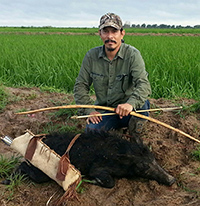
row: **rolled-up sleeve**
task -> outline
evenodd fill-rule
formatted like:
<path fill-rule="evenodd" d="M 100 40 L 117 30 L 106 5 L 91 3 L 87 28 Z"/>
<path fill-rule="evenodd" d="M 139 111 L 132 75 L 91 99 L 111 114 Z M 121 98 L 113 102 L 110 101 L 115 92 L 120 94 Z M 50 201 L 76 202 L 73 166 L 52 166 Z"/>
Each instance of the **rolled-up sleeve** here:
<path fill-rule="evenodd" d="M 90 76 L 90 69 L 91 71 L 90 65 L 90 61 L 89 54 L 87 53 L 84 58 L 82 64 L 78 77 L 76 79 L 74 87 L 74 95 L 75 101 L 77 105 L 89 105 L 93 104 L 89 94 L 91 83 L 92 85 L 92 80 Z M 88 114 L 93 111 L 95 111 L 95 109 L 80 109 L 79 112 L 84 114 Z"/>
<path fill-rule="evenodd" d="M 130 94 L 130 96 L 127 101 L 127 103 L 131 104 L 135 109 L 141 108 L 144 104 L 148 97 L 151 93 L 151 88 L 150 83 L 148 79 L 148 74 L 145 68 L 145 64 L 141 55 L 139 51 L 137 50 L 136 49 L 133 56 L 131 56 L 131 64 L 130 68 L 132 79 L 132 85 L 127 91 L 129 97 Z"/>

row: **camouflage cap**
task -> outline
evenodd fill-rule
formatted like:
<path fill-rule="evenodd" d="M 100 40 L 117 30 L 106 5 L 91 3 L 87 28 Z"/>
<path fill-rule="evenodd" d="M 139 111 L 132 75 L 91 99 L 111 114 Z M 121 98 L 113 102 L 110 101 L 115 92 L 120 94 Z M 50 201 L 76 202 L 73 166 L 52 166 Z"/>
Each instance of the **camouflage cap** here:
<path fill-rule="evenodd" d="M 104 29 L 102 28 L 108 27 L 110 26 L 115 28 L 116 29 L 120 30 L 122 27 L 122 23 L 121 18 L 117 15 L 113 13 L 108 13 L 104 15 L 103 15 L 100 20 L 99 30 Z"/>

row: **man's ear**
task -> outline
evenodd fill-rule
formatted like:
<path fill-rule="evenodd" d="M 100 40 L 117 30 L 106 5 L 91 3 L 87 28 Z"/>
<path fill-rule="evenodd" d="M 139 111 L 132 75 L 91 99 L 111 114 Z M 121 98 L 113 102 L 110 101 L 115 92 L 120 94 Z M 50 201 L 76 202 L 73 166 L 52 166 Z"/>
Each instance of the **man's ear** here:
<path fill-rule="evenodd" d="M 100 37 L 101 35 L 101 30 L 98 31 L 99 35 Z"/>
<path fill-rule="evenodd" d="M 125 34 L 125 30 L 122 30 L 121 33 L 123 37 L 122 36 L 122 40 Z"/>

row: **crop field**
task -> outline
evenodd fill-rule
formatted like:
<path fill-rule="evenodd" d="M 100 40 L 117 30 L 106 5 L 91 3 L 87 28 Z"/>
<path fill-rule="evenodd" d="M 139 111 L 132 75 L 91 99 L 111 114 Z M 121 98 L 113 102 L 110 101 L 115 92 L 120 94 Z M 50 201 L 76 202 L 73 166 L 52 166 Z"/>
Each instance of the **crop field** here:
<path fill-rule="evenodd" d="M 34 86 L 65 91 L 71 93 L 73 90 L 73 86 L 81 65 L 84 55 L 90 48 L 102 45 L 100 37 L 96 35 L 97 29 L 61 29 L 51 28 L 47 30 L 38 28 L 33 29 L 15 28 L 0 28 L 0 82 L 6 86 L 18 87 L 21 86 Z M 175 36 L 171 35 L 167 36 L 160 36 L 148 35 L 142 36 L 130 35 L 126 35 L 124 39 L 126 43 L 136 47 L 141 53 L 144 59 L 152 87 L 152 98 L 171 98 L 182 97 L 200 99 L 200 40 L 199 36 Z M 61 32 L 72 32 L 87 33 L 80 35 L 65 35 L 58 33 Z M 199 29 L 188 30 L 180 30 L 180 33 L 186 33 L 186 31 L 190 33 L 200 33 Z M 29 31 L 36 32 L 32 34 L 28 33 Z M 145 32 L 154 31 L 150 29 Z M 127 33 L 132 31 L 128 29 Z M 136 32 L 142 32 L 142 29 Z M 158 29 L 156 33 L 161 32 Z M 35 31 L 44 33 L 40 34 Z M 55 32 L 50 34 L 47 32 Z"/>
<path fill-rule="evenodd" d="M 141 53 L 145 62 L 152 88 L 152 94 L 149 99 L 152 108 L 169 108 L 179 106 L 183 106 L 182 110 L 176 110 L 165 112 L 159 111 L 151 112 L 150 117 L 158 121 L 175 128 L 174 130 L 149 120 L 141 137 L 144 144 L 148 146 L 159 164 L 171 175 L 176 178 L 176 182 L 170 186 L 159 184 L 155 181 L 141 178 L 117 178 L 115 187 L 109 189 L 96 186 L 88 183 L 86 178 L 77 190 L 79 199 L 65 203 L 72 206 L 105 205 L 161 205 L 165 206 L 172 205 L 187 205 L 200 206 L 200 168 L 199 164 L 200 158 L 200 147 L 198 143 L 200 138 L 200 30 L 196 29 L 154 29 L 126 29 L 125 42 L 137 48 Z M 98 28 L 85 29 L 81 28 L 20 28 L 0 27 L 0 115 L 1 135 L 6 135 L 14 138 L 23 134 L 27 128 L 35 134 L 69 131 L 77 134 L 84 131 L 86 123 L 85 119 L 76 119 L 70 118 L 78 113 L 74 110 L 62 110 L 23 115 L 16 115 L 16 113 L 32 110 L 74 104 L 73 91 L 75 80 L 79 72 L 83 58 L 88 50 L 103 43 L 97 34 Z M 38 184 L 20 175 L 14 175 L 10 185 L 0 184 L 0 205 L 11 206 L 54 205 L 52 202 L 64 194 L 63 189 L 54 181 Z M 21 157 L 15 156 L 15 152 L 0 140 L 0 182 L 11 177 L 11 174 L 22 160 Z M 130 141 L 134 136 L 124 134 L 126 139 Z"/>
<path fill-rule="evenodd" d="M 66 32 L 79 33 L 88 33 L 93 34 L 98 32 L 98 28 L 62 28 L 50 27 L 46 26 L 48 27 L 0 27 L 0 32 L 6 33 L 13 32 L 21 32 L 21 33 L 25 32 L 38 33 L 42 32 L 46 33 L 53 32 L 68 33 Z M 126 33 L 175 33 L 184 34 L 188 33 L 193 34 L 200 34 L 200 29 L 195 28 L 190 28 L 185 29 L 185 28 L 174 29 L 168 28 L 164 29 L 154 28 L 146 29 L 148 28 L 126 28 Z"/>

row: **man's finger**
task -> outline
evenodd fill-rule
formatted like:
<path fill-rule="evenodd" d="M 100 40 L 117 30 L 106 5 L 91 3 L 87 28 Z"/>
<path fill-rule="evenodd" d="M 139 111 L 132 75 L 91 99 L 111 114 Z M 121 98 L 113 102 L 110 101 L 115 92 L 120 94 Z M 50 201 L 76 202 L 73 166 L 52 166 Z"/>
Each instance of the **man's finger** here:
<path fill-rule="evenodd" d="M 87 124 L 89 124 L 89 118 L 87 118 L 86 121 Z"/>

